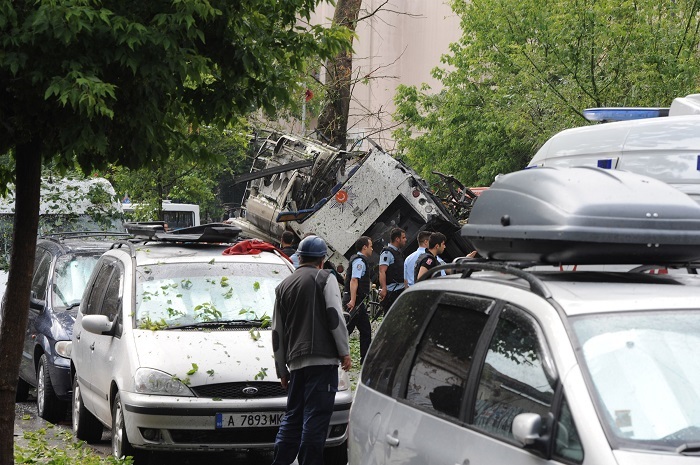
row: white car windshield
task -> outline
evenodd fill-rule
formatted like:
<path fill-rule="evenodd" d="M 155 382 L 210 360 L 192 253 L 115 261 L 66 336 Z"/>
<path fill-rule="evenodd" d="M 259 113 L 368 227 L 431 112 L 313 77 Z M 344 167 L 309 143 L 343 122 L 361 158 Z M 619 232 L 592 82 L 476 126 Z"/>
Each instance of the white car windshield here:
<path fill-rule="evenodd" d="M 217 263 L 213 260 L 212 263 L 183 263 L 150 265 L 137 267 L 136 306 L 136 327 L 147 329 L 172 329 L 185 326 L 215 324 L 226 322 L 238 322 L 265 321 L 272 316 L 275 297 L 275 287 L 292 272 L 284 265 L 247 263 Z"/>
<path fill-rule="evenodd" d="M 573 320 L 573 327 L 580 344 L 603 422 L 608 425 L 608 430 L 614 437 L 611 442 L 623 447 L 676 450 L 684 453 L 692 442 L 697 446 L 700 441 L 700 332 L 700 311 L 660 311 L 586 316 Z"/>

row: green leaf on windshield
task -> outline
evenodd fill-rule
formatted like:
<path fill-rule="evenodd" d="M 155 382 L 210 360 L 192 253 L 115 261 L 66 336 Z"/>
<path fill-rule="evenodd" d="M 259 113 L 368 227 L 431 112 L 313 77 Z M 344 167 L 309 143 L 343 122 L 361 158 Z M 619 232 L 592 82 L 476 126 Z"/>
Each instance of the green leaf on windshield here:
<path fill-rule="evenodd" d="M 257 281 L 256 280 L 253 284 L 253 287 L 255 291 L 258 291 L 260 288 L 260 283 Z"/>
<path fill-rule="evenodd" d="M 198 370 L 198 366 L 196 363 L 192 363 L 192 369 L 190 370 L 185 374 L 189 375 L 187 376 L 195 374 Z"/>

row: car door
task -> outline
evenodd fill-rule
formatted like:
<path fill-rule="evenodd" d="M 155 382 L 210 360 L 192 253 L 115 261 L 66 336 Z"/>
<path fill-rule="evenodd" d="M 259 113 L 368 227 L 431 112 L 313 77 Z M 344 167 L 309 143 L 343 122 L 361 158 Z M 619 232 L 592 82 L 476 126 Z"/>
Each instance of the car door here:
<path fill-rule="evenodd" d="M 361 372 L 361 383 L 357 391 L 350 414 L 349 443 L 350 463 L 354 465 L 370 465 L 384 463 L 388 450 L 386 435 L 387 424 L 391 416 L 403 383 L 401 379 L 406 377 L 407 367 L 411 364 L 412 355 L 427 318 L 427 310 L 433 306 L 440 292 L 406 292 L 401 295 L 385 318 L 372 343 Z"/>
<path fill-rule="evenodd" d="M 86 288 L 84 295 L 84 300 L 81 304 L 74 327 L 73 346 L 71 355 L 76 372 L 77 379 L 80 384 L 84 404 L 87 409 L 94 413 L 97 406 L 106 394 L 100 391 L 98 387 L 94 385 L 96 378 L 93 368 L 94 359 L 93 354 L 99 336 L 86 331 L 82 326 L 82 320 L 83 316 L 100 314 L 100 311 L 110 279 L 115 268 L 114 259 L 110 257 L 103 257 L 97 264 L 90 282 Z"/>
<path fill-rule="evenodd" d="M 39 361 L 34 361 L 34 353 L 37 340 L 37 332 L 36 323 L 42 312 L 45 311 L 47 294 L 47 285 L 51 268 L 52 256 L 48 251 L 42 248 L 38 248 L 36 252 L 34 272 L 32 279 L 30 304 L 29 309 L 23 348 L 23 353 L 20 371 L 22 378 L 36 386 L 36 364 Z"/>
<path fill-rule="evenodd" d="M 493 458 L 498 457 L 500 463 L 512 464 L 542 465 L 553 462 L 572 463 L 583 463 L 584 452 L 565 396 L 555 374 L 549 350 L 538 322 L 530 315 L 512 304 L 505 304 L 497 315 L 497 320 L 473 380 L 473 388 L 468 401 L 467 418 L 468 428 L 463 436 L 466 443 L 470 444 L 469 454 L 464 457 L 473 465 L 494 463 Z M 551 418 L 553 423 L 548 427 L 556 439 L 547 451 L 528 450 L 515 440 L 512 430 L 514 417 L 522 413 L 537 413 L 544 419 Z M 551 461 L 544 458 L 551 455 Z"/>
<path fill-rule="evenodd" d="M 109 395 L 111 383 L 114 378 L 115 355 L 123 353 L 120 348 L 122 342 L 121 338 L 123 321 L 122 317 L 123 269 L 122 264 L 115 260 L 109 265 L 112 270 L 106 286 L 104 297 L 98 311 L 100 315 L 105 315 L 115 325 L 113 334 L 107 335 L 95 335 L 94 348 L 91 352 L 92 360 L 91 364 L 92 388 L 96 394 L 95 415 L 104 419 L 111 418 L 111 411 Z"/>
<path fill-rule="evenodd" d="M 473 447 L 472 439 L 464 434 L 465 429 L 462 415 L 468 378 L 473 365 L 472 361 L 482 333 L 496 304 L 495 300 L 460 293 L 444 292 L 439 295 L 435 305 L 428 311 L 430 315 L 413 353 L 398 397 L 384 432 L 384 439 L 386 443 L 384 464 L 463 464 L 468 457 L 467 451 Z"/>

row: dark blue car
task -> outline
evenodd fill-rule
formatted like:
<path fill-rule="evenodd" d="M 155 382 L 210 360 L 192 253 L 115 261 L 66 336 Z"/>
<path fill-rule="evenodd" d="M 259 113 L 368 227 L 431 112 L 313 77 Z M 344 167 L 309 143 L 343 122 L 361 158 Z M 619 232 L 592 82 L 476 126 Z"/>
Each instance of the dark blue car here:
<path fill-rule="evenodd" d="M 16 397 L 17 401 L 26 401 L 31 388 L 36 387 L 38 415 L 48 421 L 55 423 L 64 418 L 72 396 L 72 386 L 70 372 L 70 346 L 74 321 L 85 286 L 98 259 L 114 242 L 115 233 L 87 233 L 67 233 L 40 239 L 37 244 L 28 320 L 25 336 Z"/>

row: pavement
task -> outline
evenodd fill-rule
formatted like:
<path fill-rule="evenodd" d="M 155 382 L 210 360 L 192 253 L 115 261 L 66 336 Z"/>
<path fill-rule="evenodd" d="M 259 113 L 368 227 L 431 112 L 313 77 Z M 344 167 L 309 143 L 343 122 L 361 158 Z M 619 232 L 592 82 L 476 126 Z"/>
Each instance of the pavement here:
<path fill-rule="evenodd" d="M 66 450 L 67 441 L 77 444 L 82 442 L 72 437 L 72 426 L 70 420 L 70 411 L 67 411 L 65 420 L 56 425 L 49 423 L 37 416 L 36 403 L 32 398 L 27 402 L 17 402 L 15 411 L 14 434 L 14 445 L 26 448 L 30 446 L 31 440 L 25 437 L 25 433 L 32 433 L 44 429 L 48 447 Z M 137 465 L 199 465 L 205 463 L 234 463 L 238 465 L 260 465 L 272 462 L 272 454 L 268 451 L 248 451 L 244 452 L 210 453 L 150 453 Z M 102 439 L 99 443 L 87 445 L 98 455 L 104 457 L 111 455 L 111 440 L 110 431 L 105 429 Z M 297 465 L 296 460 L 293 465 Z"/>

